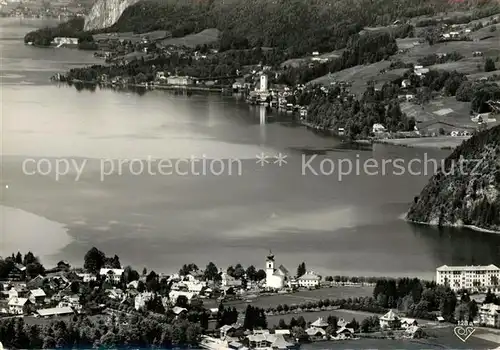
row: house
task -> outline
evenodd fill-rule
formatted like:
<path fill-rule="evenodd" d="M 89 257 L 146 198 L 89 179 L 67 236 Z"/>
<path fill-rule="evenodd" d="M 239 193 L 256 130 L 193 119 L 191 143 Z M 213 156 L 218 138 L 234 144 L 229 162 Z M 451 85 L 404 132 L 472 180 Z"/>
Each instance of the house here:
<path fill-rule="evenodd" d="M 148 292 L 144 292 L 136 296 L 134 300 L 134 307 L 136 310 L 140 310 L 144 308 L 145 308 L 147 302 L 153 298 L 153 293 Z"/>
<path fill-rule="evenodd" d="M 225 339 L 226 337 L 231 336 L 233 335 L 235 331 L 241 328 L 241 325 L 237 323 L 230 325 L 225 325 L 220 328 L 220 337 L 221 339 Z"/>
<path fill-rule="evenodd" d="M 100 276 L 104 276 L 108 282 L 113 283 L 118 283 L 121 281 L 121 277 L 124 271 L 123 269 L 122 269 L 100 268 Z"/>
<path fill-rule="evenodd" d="M 35 289 L 40 288 L 43 284 L 45 277 L 39 275 L 27 282 L 27 288 L 31 289 Z"/>
<path fill-rule="evenodd" d="M 308 336 L 314 339 L 323 339 L 327 335 L 325 330 L 321 328 L 315 327 L 310 327 L 304 331 L 308 334 Z"/>
<path fill-rule="evenodd" d="M 37 314 L 41 317 L 45 317 L 46 318 L 54 316 L 62 316 L 74 314 L 74 310 L 72 308 L 68 307 L 60 307 L 62 308 L 55 307 L 57 308 L 53 308 L 41 309 L 37 310 Z"/>
<path fill-rule="evenodd" d="M 262 332 L 264 333 L 256 333 L 247 336 L 250 346 L 250 348 L 257 350 L 278 349 L 280 350 L 285 349 L 292 349 L 296 347 L 295 345 L 285 340 L 284 336 L 281 334 L 271 334 Z"/>
<path fill-rule="evenodd" d="M 155 80 L 163 81 L 167 79 L 166 75 L 165 77 L 165 72 L 161 71 L 157 71 L 159 72 L 156 72 Z"/>
<path fill-rule="evenodd" d="M 319 54 L 319 52 L 318 51 L 314 51 L 312 54 L 312 56 L 318 56 Z"/>
<path fill-rule="evenodd" d="M 107 294 L 110 299 L 118 300 L 122 300 L 124 296 L 124 291 L 123 293 L 122 289 L 114 288 L 113 289 L 109 289 L 107 290 Z"/>
<path fill-rule="evenodd" d="M 221 283 L 223 287 L 237 287 L 241 286 L 242 282 L 240 279 L 236 279 L 225 272 L 224 271 L 221 275 L 222 281 L 221 279 Z"/>
<path fill-rule="evenodd" d="M 345 327 L 350 323 L 348 322 L 342 318 L 340 318 L 337 322 L 337 326 L 340 328 Z"/>
<path fill-rule="evenodd" d="M 67 46 L 74 46 L 78 45 L 78 38 L 70 37 L 55 37 L 52 42 L 52 44 L 58 46 L 56 47 Z"/>
<path fill-rule="evenodd" d="M 411 86 L 411 81 L 409 79 L 405 79 L 401 82 L 401 86 L 404 90 L 405 89 Z"/>
<path fill-rule="evenodd" d="M 60 270 L 66 270 L 70 269 L 71 265 L 66 261 L 62 260 L 57 263 L 57 268 Z"/>
<path fill-rule="evenodd" d="M 8 292 L 7 295 L 8 293 L 7 299 L 10 299 L 19 297 L 19 294 L 16 288 L 12 287 Z"/>
<path fill-rule="evenodd" d="M 172 85 L 179 86 L 183 86 L 192 85 L 194 82 L 192 78 L 184 76 L 171 76 L 167 77 L 167 84 Z"/>
<path fill-rule="evenodd" d="M 416 68 L 415 67 L 414 72 L 416 75 L 421 77 L 429 72 L 429 68 Z"/>
<path fill-rule="evenodd" d="M 15 280 L 19 281 L 24 279 L 26 275 L 26 268 L 24 265 L 16 263 L 11 270 L 8 275 L 9 279 Z"/>
<path fill-rule="evenodd" d="M 374 123 L 372 127 L 372 132 L 376 134 L 385 132 L 386 130 L 386 129 L 383 125 L 379 123 Z"/>
<path fill-rule="evenodd" d="M 311 322 L 311 327 L 321 328 L 323 329 L 327 327 L 328 327 L 328 323 L 321 317 L 320 316 L 317 320 L 312 323 Z"/>
<path fill-rule="evenodd" d="M 39 288 L 30 291 L 29 299 L 32 304 L 37 304 L 45 302 L 46 294 L 43 289 Z"/>
<path fill-rule="evenodd" d="M 499 289 L 498 281 L 500 280 L 500 268 L 492 264 L 491 265 L 481 266 L 451 266 L 445 265 L 441 266 L 436 269 L 436 283 L 440 285 L 447 285 L 454 291 L 463 289 L 482 288 L 491 288 L 492 291 L 498 291 Z"/>
<path fill-rule="evenodd" d="M 449 134 L 454 137 L 460 136 L 460 132 L 456 130 L 454 130 Z"/>
<path fill-rule="evenodd" d="M 413 326 L 417 326 L 418 324 L 418 323 L 415 319 L 407 318 L 402 318 L 401 321 L 401 326 L 403 329 L 407 329 Z"/>
<path fill-rule="evenodd" d="M 82 279 L 82 280 L 84 283 L 88 283 L 92 281 L 96 281 L 98 277 L 90 273 L 77 273 L 77 276 Z"/>
<path fill-rule="evenodd" d="M 30 301 L 26 298 L 21 298 L 15 297 L 8 300 L 8 311 L 10 314 L 19 315 L 27 314 L 28 312 L 28 308 L 30 305 Z"/>
<path fill-rule="evenodd" d="M 287 269 L 281 264 L 276 270 L 274 256 L 271 251 L 267 257 L 266 262 L 266 276 L 265 287 L 271 289 L 282 289 L 288 284 L 289 280 L 289 273 Z"/>
<path fill-rule="evenodd" d="M 197 300 L 197 297 L 195 293 L 182 291 L 176 291 L 172 290 L 169 294 L 169 298 L 172 304 L 176 304 L 177 300 L 180 296 L 183 296 L 187 298 L 188 304 L 190 304 L 194 301 Z"/>
<path fill-rule="evenodd" d="M 491 303 L 489 304 L 484 304 L 479 308 L 477 317 L 475 323 L 486 326 L 500 328 L 500 306 Z"/>
<path fill-rule="evenodd" d="M 422 338 L 426 335 L 425 334 L 421 328 L 415 325 L 413 326 L 411 326 L 406 329 L 405 328 L 404 336 L 408 338 L 415 339 Z"/>
<path fill-rule="evenodd" d="M 391 310 L 379 318 L 380 326 L 381 329 L 395 329 L 399 328 L 401 324 L 401 320 L 400 317 L 393 311 Z"/>
<path fill-rule="evenodd" d="M 321 276 L 311 271 L 301 276 L 297 279 L 297 282 L 300 287 L 308 288 L 312 288 L 319 287 L 321 280 Z"/>
<path fill-rule="evenodd" d="M 338 339 L 345 339 L 350 338 L 352 337 L 354 333 L 354 329 L 351 328 L 341 327 L 337 330 L 336 334 Z"/>

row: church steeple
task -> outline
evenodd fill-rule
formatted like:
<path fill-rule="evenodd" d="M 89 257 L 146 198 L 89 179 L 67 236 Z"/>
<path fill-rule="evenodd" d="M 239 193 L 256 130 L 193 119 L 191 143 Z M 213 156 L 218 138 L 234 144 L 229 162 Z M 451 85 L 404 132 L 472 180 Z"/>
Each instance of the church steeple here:
<path fill-rule="evenodd" d="M 270 249 L 269 254 L 267 257 L 267 261 L 274 261 L 274 256 L 271 250 Z"/>

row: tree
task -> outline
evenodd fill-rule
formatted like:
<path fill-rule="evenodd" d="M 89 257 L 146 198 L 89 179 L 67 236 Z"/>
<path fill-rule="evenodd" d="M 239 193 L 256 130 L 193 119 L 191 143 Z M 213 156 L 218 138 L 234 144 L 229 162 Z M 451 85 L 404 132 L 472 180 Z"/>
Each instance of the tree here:
<path fill-rule="evenodd" d="M 134 270 L 133 270 L 131 266 L 126 266 L 123 273 L 123 280 L 125 284 L 127 284 L 133 281 L 139 280 L 140 277 L 138 272 Z"/>
<path fill-rule="evenodd" d="M 494 61 L 490 58 L 487 58 L 485 62 L 484 69 L 485 72 L 490 72 L 496 70 Z"/>
<path fill-rule="evenodd" d="M 114 255 L 114 256 L 111 260 L 110 264 L 111 268 L 117 269 L 121 269 L 121 266 L 119 258 L 117 255 Z"/>
<path fill-rule="evenodd" d="M 305 262 L 300 263 L 297 269 L 297 278 L 303 276 L 306 272 L 306 267 Z"/>
<path fill-rule="evenodd" d="M 21 253 L 19 252 L 18 252 L 15 258 L 15 262 L 18 264 L 22 264 L 23 262 L 23 257 Z"/>
<path fill-rule="evenodd" d="M 266 273 L 263 269 L 259 269 L 256 274 L 255 279 L 256 277 L 256 281 L 260 281 L 266 278 Z"/>
<path fill-rule="evenodd" d="M 241 264 L 238 263 L 235 267 L 234 269 L 233 276 L 236 279 L 240 279 L 245 275 L 245 271 Z"/>
<path fill-rule="evenodd" d="M 209 265 L 208 263 L 204 272 L 204 278 L 205 280 L 214 281 L 219 281 L 220 279 L 220 277 L 218 269 L 216 266 L 213 262 L 209 262 Z"/>
<path fill-rule="evenodd" d="M 84 258 L 84 268 L 88 270 L 89 272 L 96 273 L 104 266 L 105 260 L 105 254 L 101 251 L 94 247 L 93 246 L 86 254 Z"/>
<path fill-rule="evenodd" d="M 257 272 L 254 266 L 252 265 L 251 265 L 247 268 L 246 272 L 247 278 L 251 281 L 255 281 L 256 279 Z"/>

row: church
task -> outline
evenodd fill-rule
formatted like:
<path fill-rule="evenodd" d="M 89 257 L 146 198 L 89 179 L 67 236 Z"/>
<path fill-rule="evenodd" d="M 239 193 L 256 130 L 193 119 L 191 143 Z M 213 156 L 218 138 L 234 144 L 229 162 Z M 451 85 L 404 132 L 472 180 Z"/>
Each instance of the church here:
<path fill-rule="evenodd" d="M 281 289 L 285 287 L 289 286 L 290 277 L 287 269 L 282 265 L 275 269 L 275 263 L 274 256 L 271 252 L 267 257 L 266 262 L 266 282 L 265 287 L 269 289 Z"/>

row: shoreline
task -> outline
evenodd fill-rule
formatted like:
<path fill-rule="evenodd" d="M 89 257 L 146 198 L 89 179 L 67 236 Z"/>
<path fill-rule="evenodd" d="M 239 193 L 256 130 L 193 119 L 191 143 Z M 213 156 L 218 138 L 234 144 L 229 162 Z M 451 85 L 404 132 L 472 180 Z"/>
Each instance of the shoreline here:
<path fill-rule="evenodd" d="M 408 223 L 410 223 L 420 225 L 424 225 L 433 227 L 437 228 L 442 227 L 449 228 L 462 229 L 464 228 L 479 232 L 495 234 L 500 234 L 500 231 L 497 231 L 489 229 L 483 228 L 473 225 L 443 225 L 441 226 L 427 222 L 422 222 L 408 219 L 407 216 L 407 212 L 403 217 L 402 219 Z"/>
<path fill-rule="evenodd" d="M 166 90 L 189 91 L 222 92 L 231 91 L 231 87 L 225 87 L 219 86 L 215 87 L 197 86 L 190 86 L 168 85 L 155 85 L 133 84 L 128 83 L 123 84 L 100 83 L 93 81 L 84 81 L 73 79 L 74 80 L 64 81 L 56 80 L 51 78 L 51 81 L 58 84 L 64 84 L 70 86 L 81 84 L 94 87 L 116 89 L 125 88 L 140 88 L 146 90 Z"/>
<path fill-rule="evenodd" d="M 420 137 L 398 138 L 393 138 L 375 139 L 371 140 L 367 139 L 355 140 L 352 142 L 364 145 L 368 145 L 379 144 L 410 148 L 426 148 L 446 150 L 452 150 L 454 149 L 470 138 L 469 136 L 465 137 L 461 136 L 438 136 L 436 137 Z"/>

